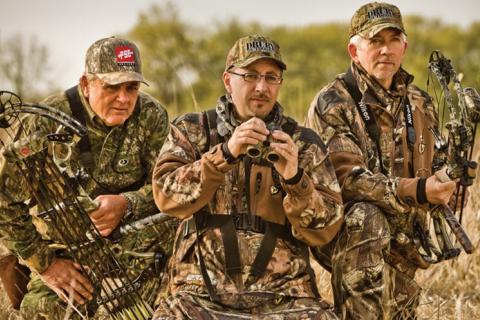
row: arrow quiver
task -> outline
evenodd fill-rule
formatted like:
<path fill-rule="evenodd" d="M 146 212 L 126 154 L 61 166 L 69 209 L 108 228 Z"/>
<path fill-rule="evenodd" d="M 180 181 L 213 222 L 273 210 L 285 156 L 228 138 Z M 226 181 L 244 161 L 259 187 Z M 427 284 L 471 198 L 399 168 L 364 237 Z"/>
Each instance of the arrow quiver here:
<path fill-rule="evenodd" d="M 143 275 L 134 280 L 129 276 L 125 267 L 120 263 L 112 249 L 109 241 L 102 237 L 90 219 L 88 213 L 96 208 L 97 204 L 91 199 L 78 182 L 77 174 L 71 170 L 70 161 L 73 146 L 87 133 L 86 128 L 71 116 L 46 105 L 24 103 L 16 94 L 0 90 L 0 146 L 3 156 L 0 160 L 0 168 L 11 167 L 17 175 L 9 175 L 3 169 L 0 173 L 5 185 L 1 188 L 14 188 L 19 185 L 26 187 L 22 194 L 27 198 L 31 198 L 38 208 L 37 216 L 41 217 L 55 235 L 53 239 L 60 239 L 59 251 L 81 265 L 83 275 L 87 277 L 95 288 L 94 308 L 102 305 L 111 319 L 133 319 L 137 320 L 150 319 L 153 313 L 149 305 L 141 299 L 139 292 Z M 55 123 L 56 129 L 52 132 L 29 132 L 29 121 Z"/>
<path fill-rule="evenodd" d="M 428 67 L 430 71 L 427 87 L 431 80 L 438 84 L 441 91 L 439 95 L 435 90 L 434 96 L 436 100 L 437 113 L 440 117 L 440 126 L 439 130 L 431 128 L 433 134 L 435 138 L 435 149 L 438 154 L 444 154 L 443 158 L 436 159 L 432 169 L 436 176 L 443 182 L 454 180 L 458 181 L 454 207 L 460 209 L 455 211 L 447 206 L 435 206 L 431 208 L 430 215 L 433 225 L 433 232 L 416 227 L 416 232 L 425 252 L 424 257 L 429 262 L 434 263 L 457 257 L 462 250 L 455 246 L 454 236 L 456 240 L 469 255 L 475 249 L 461 224 L 466 188 L 472 184 L 476 176 L 477 163 L 472 158 L 477 125 L 480 120 L 480 96 L 474 88 L 462 88 L 459 77 L 452 66 L 451 61 L 438 51 L 433 51 L 430 56 Z M 453 94 L 449 87 L 453 87 Z M 436 239 L 435 243 L 432 238 Z"/>

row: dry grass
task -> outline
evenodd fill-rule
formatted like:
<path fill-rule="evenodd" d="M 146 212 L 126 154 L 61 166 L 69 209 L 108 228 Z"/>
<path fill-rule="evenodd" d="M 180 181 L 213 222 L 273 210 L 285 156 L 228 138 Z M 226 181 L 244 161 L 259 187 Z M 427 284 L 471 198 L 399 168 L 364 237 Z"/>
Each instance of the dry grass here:
<path fill-rule="evenodd" d="M 468 205 L 464 214 L 463 224 L 476 249 L 471 255 L 467 255 L 463 252 L 460 257 L 454 261 L 438 264 L 427 270 L 418 272 L 418 282 L 423 286 L 423 297 L 419 311 L 420 315 L 422 319 L 453 319 L 457 320 L 470 319 L 480 319 L 480 251 L 479 247 L 480 243 L 480 226 L 479 222 L 480 216 L 480 182 L 478 178 L 470 192 L 470 196 Z M 480 154 L 477 152 L 477 162 Z"/>

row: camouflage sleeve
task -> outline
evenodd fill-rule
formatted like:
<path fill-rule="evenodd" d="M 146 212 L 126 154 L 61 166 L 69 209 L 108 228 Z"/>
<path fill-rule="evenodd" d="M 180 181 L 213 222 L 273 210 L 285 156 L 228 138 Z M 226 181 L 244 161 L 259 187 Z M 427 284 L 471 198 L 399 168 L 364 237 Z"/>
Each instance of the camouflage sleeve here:
<path fill-rule="evenodd" d="M 194 128 L 185 128 L 181 123 L 177 126 L 171 124 L 171 129 L 154 168 L 152 185 L 155 202 L 161 211 L 181 219 L 188 218 L 209 203 L 218 187 L 223 183 L 225 174 L 233 166 L 227 164 L 223 156 L 220 145 L 215 146 L 208 152 L 201 154 L 198 149 L 198 144 L 205 143 L 203 134 Z"/>
<path fill-rule="evenodd" d="M 333 166 L 325 151 L 316 144 L 307 144 L 300 153 L 299 158 L 299 167 L 303 168 L 303 173 L 299 181 L 292 184 L 288 184 L 282 181 L 282 186 L 286 193 L 286 196 L 283 201 L 283 206 L 288 219 L 292 225 L 292 231 L 294 236 L 312 246 L 319 246 L 324 245 L 333 239 L 339 230 L 343 221 L 343 210 L 340 189 L 335 174 Z"/>
<path fill-rule="evenodd" d="M 18 256 L 33 270 L 41 273 L 50 265 L 55 253 L 54 249 L 50 248 L 47 241 L 43 240 L 32 221 L 32 217 L 29 213 L 29 203 L 31 196 L 28 188 L 33 186 L 28 186 L 23 178 L 16 165 L 11 161 L 7 161 L 6 156 L 6 150 L 9 146 L 6 147 L 0 156 L 0 234 L 3 244 L 10 250 Z M 33 130 L 32 122 L 29 121 L 30 125 L 25 126 L 30 127 L 29 131 Z"/>
<path fill-rule="evenodd" d="M 353 103 L 336 91 L 332 91 L 331 87 L 327 87 L 314 98 L 307 115 L 306 126 L 314 128 L 327 146 L 331 160 L 335 168 L 335 172 L 342 190 L 343 203 L 365 201 L 372 202 L 387 212 L 393 213 L 404 212 L 409 208 L 395 196 L 400 179 L 395 177 L 388 177 L 381 173 L 375 173 L 369 170 L 365 160 L 364 150 L 367 145 L 367 134 L 360 134 L 358 124 L 361 119 L 357 118 Z"/>
<path fill-rule="evenodd" d="M 155 107 L 154 110 L 149 110 L 149 114 L 142 125 L 145 132 L 145 143 L 143 147 L 142 154 L 143 167 L 145 168 L 148 173 L 148 178 L 145 184 L 137 190 L 126 192 L 122 194 L 130 199 L 132 203 L 132 213 L 139 215 L 146 215 L 154 213 L 157 209 L 153 200 L 153 195 L 152 191 L 151 178 L 157 157 L 165 141 L 169 131 L 169 121 L 167 112 L 157 101 L 151 101 L 148 103 L 154 103 Z"/>

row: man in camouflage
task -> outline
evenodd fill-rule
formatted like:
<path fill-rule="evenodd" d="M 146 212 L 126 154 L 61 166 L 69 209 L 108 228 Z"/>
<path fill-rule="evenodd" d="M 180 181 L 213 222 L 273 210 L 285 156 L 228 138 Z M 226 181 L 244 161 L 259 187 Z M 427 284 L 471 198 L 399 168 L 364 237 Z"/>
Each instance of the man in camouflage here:
<path fill-rule="evenodd" d="M 83 150 L 78 144 L 72 149 L 71 163 L 87 170 L 81 181 L 82 187 L 98 205 L 97 209 L 90 213 L 90 217 L 102 236 L 107 237 L 120 225 L 146 217 L 158 212 L 153 200 L 150 179 L 157 155 L 167 135 L 169 128 L 167 111 L 155 99 L 139 90 L 140 83 L 145 82 L 141 72 L 141 63 L 138 48 L 130 41 L 112 37 L 99 40 L 90 47 L 86 54 L 85 73 L 81 76 L 79 84 L 63 93 L 46 98 L 43 103 L 76 117 L 81 114 L 86 126 L 89 146 Z M 70 297 L 75 303 L 87 309 L 92 296 L 93 286 L 80 271 L 80 266 L 69 259 L 59 255 L 56 244 L 59 240 L 55 232 L 39 219 L 28 214 L 28 200 L 31 196 L 24 182 L 14 178 L 17 173 L 6 160 L 1 168 L 0 215 L 0 232 L 3 242 L 32 272 L 27 295 L 18 292 L 16 302 L 22 301 L 20 308 L 26 314 L 36 314 L 40 318 L 63 319 L 65 305 L 61 303 L 57 295 Z M 160 252 L 170 255 L 176 224 L 173 218 L 164 223 L 151 226 L 129 237 L 122 238 L 116 246 L 124 247 L 125 251 L 142 254 Z M 27 132 L 51 133 L 56 131 L 57 123 L 40 117 L 32 117 L 28 123 Z M 156 292 L 160 282 L 157 278 L 144 285 L 145 300 L 148 289 Z M 145 261 L 129 258 L 130 267 L 138 269 L 145 267 Z M 5 267 L 0 274 L 11 273 Z"/>
<path fill-rule="evenodd" d="M 455 188 L 455 181 L 443 183 L 432 172 L 432 163 L 443 155 L 435 151 L 433 134 L 438 128 L 437 117 L 430 96 L 412 84 L 413 77 L 400 67 L 407 47 L 407 40 L 399 8 L 386 3 L 369 3 L 359 8 L 351 20 L 348 49 L 352 62 L 348 72 L 340 75 L 316 95 L 308 112 L 306 126 L 315 130 L 327 145 L 342 191 L 342 195 L 345 206 L 345 223 L 335 242 L 328 248 L 315 253 L 332 255 L 332 281 L 336 311 L 345 319 L 414 319 L 420 289 L 413 279 L 417 268 L 425 268 L 430 265 L 419 253 L 415 233 L 418 226 L 426 227 L 429 204 L 447 204 Z"/>
<path fill-rule="evenodd" d="M 177 233 L 174 252 L 169 267 L 170 297 L 160 297 L 154 319 L 336 319 L 326 303 L 318 296 L 313 272 L 309 265 L 307 245 L 322 245 L 333 239 L 343 220 L 339 189 L 331 163 L 318 136 L 283 114 L 283 109 L 276 100 L 282 83 L 282 74 L 286 68 L 277 43 L 259 34 L 240 38 L 228 53 L 223 79 L 227 94 L 219 98 L 216 108 L 202 113 L 192 113 L 176 118 L 155 166 L 152 184 L 156 204 L 162 211 L 183 220 Z M 255 145 L 257 153 L 251 152 Z"/>

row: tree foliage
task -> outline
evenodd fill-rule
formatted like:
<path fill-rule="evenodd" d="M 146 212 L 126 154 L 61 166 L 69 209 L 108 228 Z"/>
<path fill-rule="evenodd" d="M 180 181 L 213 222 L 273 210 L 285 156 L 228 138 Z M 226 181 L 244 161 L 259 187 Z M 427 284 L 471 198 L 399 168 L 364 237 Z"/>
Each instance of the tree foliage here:
<path fill-rule="evenodd" d="M 20 95 L 21 97 L 30 98 L 38 97 L 42 92 L 51 87 L 51 84 L 48 79 L 50 70 L 49 61 L 49 50 L 34 37 L 27 39 L 21 35 L 15 35 L 0 42 L 0 80 L 4 89 L 8 89 Z"/>
<path fill-rule="evenodd" d="M 242 23 L 234 19 L 223 23 L 215 22 L 207 26 L 199 26 L 181 20 L 174 4 L 168 3 L 163 6 L 156 5 L 140 15 L 137 23 L 127 36 L 140 44 L 146 77 L 150 84 L 149 91 L 166 105 L 172 116 L 190 111 L 207 109 L 214 105 L 218 97 L 224 93 L 222 74 L 228 50 L 239 37 L 253 33 L 260 33 L 271 37 L 279 43 L 288 68 L 284 75 L 285 79 L 279 99 L 289 114 L 302 121 L 309 105 L 315 94 L 338 74 L 343 72 L 348 68 L 350 61 L 347 51 L 348 33 L 348 23 L 316 24 L 296 27 L 276 26 L 265 26 L 258 22 Z M 429 19 L 419 16 L 406 16 L 405 21 L 409 45 L 403 67 L 415 76 L 416 84 L 422 88 L 427 90 L 428 62 L 430 53 L 435 49 L 442 51 L 452 62 L 458 72 L 463 74 L 464 86 L 478 87 L 480 76 L 480 41 L 478 37 L 480 30 L 480 22 L 463 29 L 455 25 L 448 25 L 437 19 Z"/>

